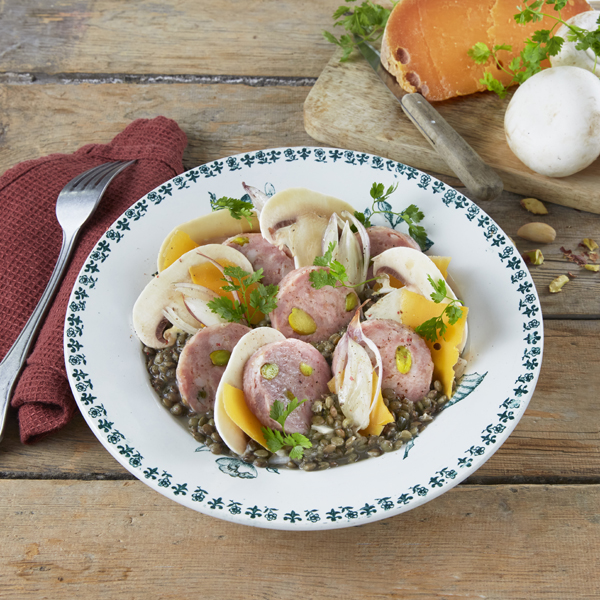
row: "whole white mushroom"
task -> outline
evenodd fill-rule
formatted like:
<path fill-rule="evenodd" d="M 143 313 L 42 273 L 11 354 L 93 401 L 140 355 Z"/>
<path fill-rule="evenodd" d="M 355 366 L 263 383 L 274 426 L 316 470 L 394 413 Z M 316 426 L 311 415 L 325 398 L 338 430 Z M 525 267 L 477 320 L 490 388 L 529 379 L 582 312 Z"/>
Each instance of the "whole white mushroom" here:
<path fill-rule="evenodd" d="M 519 87 L 513 96 L 506 111 L 504 123 L 507 142 L 513 152 L 524 164 L 537 173 L 552 177 L 564 177 L 575 173 L 589 166 L 600 154 L 600 80 L 587 70 L 571 66 L 546 69 L 536 74 Z"/>
<path fill-rule="evenodd" d="M 565 25 L 563 25 L 557 30 L 556 35 L 561 37 L 565 40 L 558 54 L 549 58 L 553 67 L 566 66 L 576 66 L 588 70 L 600 78 L 600 64 L 597 63 L 597 58 L 592 49 L 582 50 L 577 50 L 576 47 L 577 42 L 571 42 L 566 39 L 570 29 Z M 595 31 L 598 27 L 598 20 L 600 17 L 600 11 L 587 11 L 576 15 L 568 20 L 567 23 L 589 31 Z"/>

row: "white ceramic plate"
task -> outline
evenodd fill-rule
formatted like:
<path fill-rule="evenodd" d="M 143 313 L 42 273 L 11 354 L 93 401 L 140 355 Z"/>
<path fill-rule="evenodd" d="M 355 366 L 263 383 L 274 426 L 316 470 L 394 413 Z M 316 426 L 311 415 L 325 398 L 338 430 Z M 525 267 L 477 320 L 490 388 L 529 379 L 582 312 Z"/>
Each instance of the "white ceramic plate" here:
<path fill-rule="evenodd" d="M 90 254 L 72 292 L 65 325 L 65 356 L 71 387 L 83 415 L 102 444 L 128 470 L 152 488 L 183 505 L 206 514 L 238 523 L 278 529 L 309 530 L 345 527 L 382 519 L 411 509 L 439 496 L 473 473 L 501 446 L 523 414 L 536 385 L 542 359 L 543 329 L 539 299 L 527 269 L 512 242 L 479 207 L 452 188 L 411 167 L 376 156 L 327 148 L 280 148 L 233 156 L 193 169 L 153 190 L 118 218 Z M 161 405 L 148 381 L 140 344 L 133 333 L 131 314 L 136 298 L 156 270 L 157 251 L 166 235 L 178 224 L 210 211 L 210 196 L 243 196 L 242 181 L 271 193 L 298 185 L 341 198 L 363 211 L 371 205 L 369 191 L 373 182 L 399 185 L 391 199 L 396 211 L 415 203 L 426 213 L 422 223 L 434 244 L 430 253 L 451 256 L 450 272 L 469 310 L 470 341 L 467 373 L 452 400 L 418 438 L 400 450 L 351 465 L 320 472 L 260 469 L 234 458 L 213 455 L 186 433 L 185 424 L 170 415 Z"/>

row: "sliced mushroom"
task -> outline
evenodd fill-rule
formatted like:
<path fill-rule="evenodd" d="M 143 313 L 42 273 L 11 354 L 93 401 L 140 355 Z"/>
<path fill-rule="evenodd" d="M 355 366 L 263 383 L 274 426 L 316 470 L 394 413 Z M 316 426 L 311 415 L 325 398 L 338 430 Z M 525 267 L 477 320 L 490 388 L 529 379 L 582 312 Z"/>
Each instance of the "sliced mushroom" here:
<path fill-rule="evenodd" d="M 245 364 L 254 353 L 266 344 L 285 340 L 285 336 L 274 328 L 256 328 L 245 335 L 238 341 L 231 354 L 226 368 L 221 378 L 216 394 L 214 411 L 215 427 L 225 444 L 238 455 L 244 454 L 249 437 L 242 429 L 227 413 L 225 402 L 225 386 L 229 385 L 239 390 L 243 390 L 243 373 Z"/>
<path fill-rule="evenodd" d="M 294 258 L 296 268 L 312 265 L 315 257 L 321 255 L 322 249 L 322 240 L 330 218 L 333 213 L 341 214 L 343 210 L 354 214 L 354 208 L 342 200 L 303 188 L 290 188 L 277 193 L 269 199 L 263 208 L 260 217 L 260 227 L 263 237 L 271 243 L 281 248 L 287 247 Z"/>
<path fill-rule="evenodd" d="M 445 279 L 439 269 L 428 256 L 417 250 L 406 247 L 397 247 L 385 251 L 373 259 L 373 272 L 376 277 L 383 275 L 391 275 L 400 281 L 409 290 L 420 294 L 430 299 L 435 290 L 430 282 L 429 277 L 435 282 Z M 454 300 L 456 297 L 450 286 L 446 284 L 447 295 Z"/>
<path fill-rule="evenodd" d="M 162 272 L 156 275 L 147 285 L 138 298 L 133 308 L 133 326 L 136 334 L 142 343 L 153 348 L 164 348 L 173 344 L 177 334 L 169 328 L 169 322 L 176 325 L 177 329 L 192 332 L 196 331 L 204 325 L 194 317 L 186 307 L 184 295 L 180 284 L 193 284 L 189 268 L 214 260 L 237 265 L 252 274 L 252 267 L 247 258 L 235 249 L 218 244 L 209 244 L 188 252 Z M 225 322 L 219 317 L 215 315 L 216 322 Z M 205 293 L 205 298 L 210 295 Z"/>

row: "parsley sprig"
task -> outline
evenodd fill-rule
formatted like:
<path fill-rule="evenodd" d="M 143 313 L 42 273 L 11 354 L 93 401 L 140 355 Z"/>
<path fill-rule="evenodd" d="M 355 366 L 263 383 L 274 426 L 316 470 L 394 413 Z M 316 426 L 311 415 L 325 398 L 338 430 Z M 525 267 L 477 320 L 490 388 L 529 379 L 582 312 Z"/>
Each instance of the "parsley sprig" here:
<path fill-rule="evenodd" d="M 596 55 L 595 72 L 597 59 L 600 54 L 600 18 L 598 22 L 599 26 L 595 31 L 588 31 L 580 27 L 570 24 L 563 20 L 560 12 L 566 5 L 569 0 L 533 0 L 529 4 L 525 3 L 520 12 L 513 16 L 518 24 L 541 21 L 545 16 L 556 21 L 550 29 L 542 29 L 535 31 L 531 37 L 526 40 L 524 48 L 517 57 L 513 58 L 507 68 L 498 57 L 498 52 L 504 50 L 511 51 L 513 46 L 504 44 L 494 46 L 490 49 L 486 44 L 480 42 L 475 44 L 468 52 L 469 56 L 478 64 L 485 64 L 492 60 L 496 67 L 509 75 L 512 80 L 505 86 L 488 71 L 480 81 L 487 89 L 496 93 L 502 98 L 506 96 L 509 87 L 514 84 L 521 84 L 543 69 L 540 64 L 551 56 L 555 56 L 560 50 L 565 41 L 563 37 L 554 34 L 555 29 L 561 25 L 566 25 L 569 30 L 567 34 L 567 41 L 576 42 L 576 50 L 586 50 L 591 48 Z M 544 4 L 553 6 L 558 15 L 548 14 L 541 11 Z"/>
<path fill-rule="evenodd" d="M 313 288 L 320 289 L 325 286 L 338 287 L 345 287 L 351 289 L 356 288 L 372 281 L 376 281 L 377 278 L 370 279 L 356 284 L 350 284 L 345 266 L 336 260 L 332 260 L 333 252 L 335 248 L 335 242 L 330 242 L 328 249 L 324 255 L 315 258 L 313 264 L 315 266 L 326 267 L 313 271 L 309 274 L 309 279 Z"/>
<path fill-rule="evenodd" d="M 235 290 L 244 301 L 232 300 L 224 295 L 207 303 L 211 311 L 219 315 L 229 322 L 240 322 L 245 319 L 249 325 L 258 311 L 266 315 L 277 307 L 276 297 L 279 287 L 271 284 L 266 286 L 260 282 L 263 276 L 263 269 L 261 268 L 251 274 L 245 271 L 240 266 L 228 266 L 224 268 L 225 278 L 221 279 L 227 284 L 221 287 L 222 290 L 231 292 Z M 248 288 L 254 284 L 258 285 L 249 293 L 248 305 L 246 301 Z"/>
<path fill-rule="evenodd" d="M 338 6 L 333 15 L 334 27 L 343 27 L 349 34 L 342 34 L 339 39 L 327 30 L 323 32 L 324 37 L 330 42 L 339 46 L 343 51 L 341 62 L 347 61 L 352 51 L 356 46 L 354 35 L 368 42 L 375 42 L 382 36 L 390 14 L 391 10 L 367 0 L 362 2 L 360 6 L 354 6 L 350 12 L 348 4 L 357 0 L 346 0 L 346 5 Z M 397 5 L 397 0 L 392 0 L 393 5 Z"/>
<path fill-rule="evenodd" d="M 428 279 L 435 291 L 430 296 L 434 303 L 440 303 L 445 300 L 450 301 L 444 310 L 438 317 L 434 317 L 426 321 L 415 329 L 416 333 L 429 341 L 434 342 L 440 337 L 444 338 L 447 328 L 444 318 L 445 314 L 449 325 L 453 325 L 464 315 L 461 306 L 465 304 L 460 300 L 448 297 L 446 284 L 443 279 L 439 279 L 437 283 L 428 275 Z"/>
<path fill-rule="evenodd" d="M 372 226 L 371 217 L 375 214 L 383 214 L 389 216 L 394 215 L 407 223 L 409 235 L 416 241 L 423 250 L 427 248 L 428 239 L 425 228 L 417 223 L 421 222 L 424 217 L 423 212 L 414 204 L 409 205 L 403 212 L 395 212 L 391 210 L 391 206 L 387 200 L 394 193 L 397 188 L 398 184 L 391 185 L 386 189 L 382 183 L 373 183 L 370 191 L 370 195 L 372 199 L 372 205 L 368 217 L 363 213 L 356 211 L 353 215 L 367 228 Z"/>
<path fill-rule="evenodd" d="M 287 446 L 291 448 L 288 456 L 293 459 L 299 459 L 303 457 L 304 449 L 312 447 L 311 441 L 305 436 L 299 433 L 292 433 L 290 434 L 285 431 L 285 422 L 288 416 L 297 408 L 308 400 L 305 399 L 299 402 L 296 397 L 292 397 L 286 407 L 279 399 L 273 403 L 270 413 L 271 418 L 281 425 L 283 431 L 276 430 L 266 427 L 261 428 L 269 450 L 274 453 Z"/>
<path fill-rule="evenodd" d="M 228 197 L 223 197 L 211 201 L 211 206 L 213 211 L 223 209 L 228 209 L 231 216 L 237 220 L 241 220 L 242 217 L 246 219 L 252 229 L 252 223 L 251 219 L 254 214 L 254 206 L 252 202 L 246 201 L 239 199 Z"/>

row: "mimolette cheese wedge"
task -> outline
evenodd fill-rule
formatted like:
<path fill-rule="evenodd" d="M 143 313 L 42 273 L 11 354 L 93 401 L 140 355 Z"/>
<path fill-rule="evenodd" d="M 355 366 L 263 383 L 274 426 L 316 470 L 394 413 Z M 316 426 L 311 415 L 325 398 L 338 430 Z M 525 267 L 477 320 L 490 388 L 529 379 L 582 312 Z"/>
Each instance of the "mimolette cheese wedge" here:
<path fill-rule="evenodd" d="M 394 75 L 403 89 L 408 92 L 420 92 L 427 100 L 438 101 L 487 89 L 479 82 L 486 70 L 506 84 L 511 78 L 496 67 L 491 59 L 487 65 L 477 65 L 468 55 L 468 51 L 478 42 L 485 43 L 490 48 L 495 45 L 512 44 L 512 51 L 502 51 L 499 56 L 506 66 L 524 47 L 525 40 L 538 29 L 550 29 L 556 22 L 546 17 L 540 22 L 521 25 L 514 20 L 514 15 L 519 13 L 517 0 L 400 0 L 393 9 L 386 26 L 382 42 L 381 55 L 382 63 L 387 70 Z M 561 13 L 564 20 L 592 8 L 585 0 L 570 0 Z M 543 5 L 544 13 L 553 13 L 553 6 Z"/>

